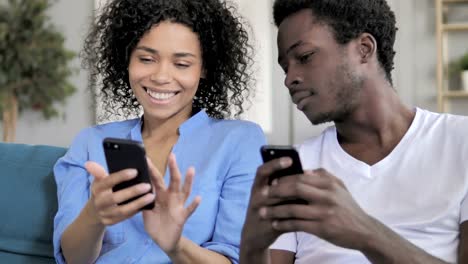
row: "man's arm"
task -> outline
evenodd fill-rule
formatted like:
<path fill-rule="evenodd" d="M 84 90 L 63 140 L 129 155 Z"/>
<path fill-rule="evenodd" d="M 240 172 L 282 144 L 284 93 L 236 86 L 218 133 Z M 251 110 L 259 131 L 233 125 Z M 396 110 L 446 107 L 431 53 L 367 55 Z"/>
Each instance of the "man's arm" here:
<path fill-rule="evenodd" d="M 458 263 L 468 263 L 468 221 L 464 221 L 460 226 L 460 235 L 458 251 Z"/>
<path fill-rule="evenodd" d="M 270 251 L 269 249 L 270 260 L 270 264 L 293 264 L 295 260 L 295 253 L 290 251 L 285 250 L 271 249 Z"/>
<path fill-rule="evenodd" d="M 296 197 L 308 201 L 309 205 L 291 205 L 269 206 L 260 211 L 262 218 L 273 222 L 273 228 L 281 233 L 302 231 L 312 234 L 338 246 L 361 251 L 372 263 L 408 263 L 435 264 L 446 263 L 441 260 L 432 256 L 403 238 L 380 222 L 364 212 L 355 201 L 341 180 L 321 168 L 293 178 L 289 177 L 278 179 L 273 182 L 268 194 L 270 198 L 283 199 L 290 197 Z"/>
<path fill-rule="evenodd" d="M 367 241 L 366 246 L 361 251 L 369 260 L 372 263 L 379 263 L 383 264 L 390 263 L 396 263 L 445 264 L 446 262 L 433 256 L 432 256 L 420 248 L 411 243 L 380 222 L 374 219 L 374 227 L 376 227 L 375 232 Z M 459 261 L 459 263 L 466 263 L 462 261 Z M 468 224 L 467 226 L 467 235 L 468 233 Z"/>

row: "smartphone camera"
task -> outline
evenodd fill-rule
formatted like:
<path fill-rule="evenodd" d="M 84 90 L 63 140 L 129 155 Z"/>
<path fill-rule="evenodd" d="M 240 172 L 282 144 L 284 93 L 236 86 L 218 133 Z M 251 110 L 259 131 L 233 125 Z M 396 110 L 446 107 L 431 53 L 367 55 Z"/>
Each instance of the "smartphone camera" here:
<path fill-rule="evenodd" d="M 275 151 L 274 150 L 270 150 L 270 155 L 275 155 Z"/>
<path fill-rule="evenodd" d="M 118 144 L 106 142 L 105 143 L 104 145 L 106 149 L 115 150 L 117 150 L 121 147 Z"/>

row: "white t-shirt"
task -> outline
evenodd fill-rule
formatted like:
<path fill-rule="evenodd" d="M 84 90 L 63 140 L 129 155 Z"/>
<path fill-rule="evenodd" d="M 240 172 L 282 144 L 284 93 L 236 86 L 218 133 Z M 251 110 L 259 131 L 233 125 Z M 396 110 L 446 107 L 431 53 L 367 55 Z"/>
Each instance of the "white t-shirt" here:
<path fill-rule="evenodd" d="M 468 219 L 468 203 L 467 199 L 468 183 L 468 117 L 434 113 L 417 108 L 415 118 L 406 134 L 392 152 L 379 162 L 371 166 L 352 157 L 342 149 L 337 140 L 336 127 L 329 127 L 319 137 L 306 141 L 298 149 L 304 169 L 324 168 L 343 181 L 353 197 L 365 212 L 374 217 L 403 237 L 432 255 L 452 263 L 456 263 L 459 231 L 459 225 Z M 270 248 L 296 252 L 296 263 L 301 264 L 310 263 L 333 264 L 370 263 L 361 252 L 342 248 L 329 243 L 313 235 L 302 232 L 283 234 Z"/>

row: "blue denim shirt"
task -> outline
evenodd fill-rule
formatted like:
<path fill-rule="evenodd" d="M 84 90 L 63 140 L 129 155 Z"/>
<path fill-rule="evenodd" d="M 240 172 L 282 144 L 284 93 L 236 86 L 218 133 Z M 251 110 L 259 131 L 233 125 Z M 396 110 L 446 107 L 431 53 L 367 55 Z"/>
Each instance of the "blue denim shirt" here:
<path fill-rule="evenodd" d="M 172 151 L 176 155 L 180 171 L 185 172 L 190 166 L 194 166 L 196 171 L 191 195 L 186 203 L 190 203 L 197 194 L 202 197 L 201 203 L 185 224 L 182 235 L 200 246 L 227 256 L 234 263 L 238 263 L 240 236 L 255 172 L 261 161 L 259 149 L 266 141 L 260 126 L 247 121 L 233 120 L 220 120 L 211 118 L 202 110 L 183 123 L 179 129 L 180 136 Z M 58 191 L 58 211 L 54 220 L 54 233 L 53 237 L 55 256 L 58 263 L 65 263 L 60 247 L 60 240 L 64 231 L 77 217 L 90 196 L 90 186 L 93 178 L 84 168 L 85 162 L 91 160 L 97 162 L 107 169 L 101 141 L 106 137 L 115 137 L 136 140 L 142 142 L 141 129 L 141 118 L 126 121 L 116 122 L 96 126 L 83 130 L 76 138 L 64 157 L 58 160 L 54 168 L 54 172 Z M 145 232 L 141 212 L 131 218 L 106 228 L 101 251 L 97 263 L 170 263 L 170 260 Z M 165 182 L 169 182 L 169 173 L 166 169 Z"/>

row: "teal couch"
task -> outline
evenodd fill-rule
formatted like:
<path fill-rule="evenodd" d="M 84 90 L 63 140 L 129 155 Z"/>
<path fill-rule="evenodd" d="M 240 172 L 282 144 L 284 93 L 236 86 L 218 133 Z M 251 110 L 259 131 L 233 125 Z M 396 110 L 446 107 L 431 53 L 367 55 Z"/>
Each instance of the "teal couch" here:
<path fill-rule="evenodd" d="M 0 263 L 14 264 L 19 263 L 32 263 L 36 264 L 49 263 L 54 263 L 52 239 L 53 231 L 53 220 L 57 208 L 56 187 L 53 175 L 53 166 L 58 159 L 65 154 L 66 148 L 47 146 L 36 146 L 8 143 L 0 143 L 0 248 Z"/>

